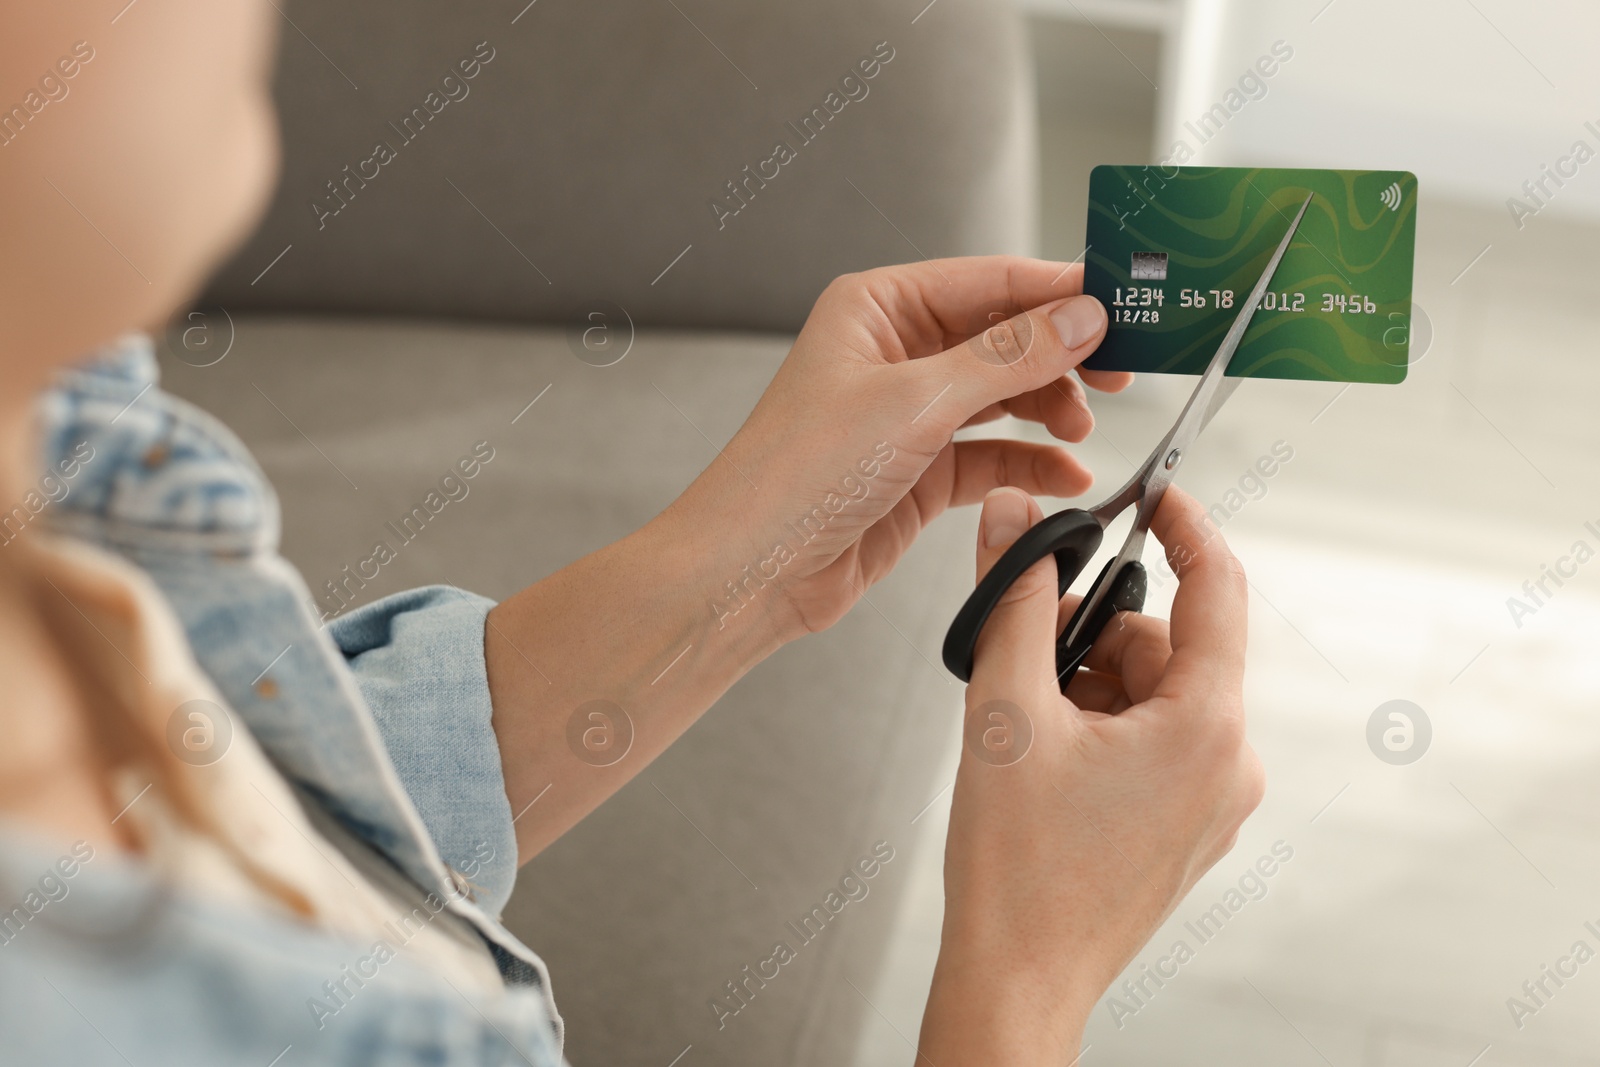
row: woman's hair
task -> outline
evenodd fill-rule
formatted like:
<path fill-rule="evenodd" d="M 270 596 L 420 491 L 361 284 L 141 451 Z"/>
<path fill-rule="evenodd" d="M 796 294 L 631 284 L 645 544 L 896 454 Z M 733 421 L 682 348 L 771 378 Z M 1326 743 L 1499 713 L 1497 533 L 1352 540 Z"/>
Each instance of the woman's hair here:
<path fill-rule="evenodd" d="M 109 811 L 123 806 L 114 786 L 129 771 L 149 779 L 152 793 L 158 794 L 178 822 L 217 843 L 261 889 L 296 914 L 310 917 L 316 910 L 305 894 L 255 862 L 239 845 L 202 794 L 201 784 L 192 767 L 180 761 L 154 726 L 164 718 L 149 705 L 157 696 L 129 659 L 91 621 L 58 585 L 51 581 L 24 537 L 10 543 L 0 562 L 0 582 L 13 586 L 14 602 L 33 606 L 35 617 L 69 669 L 96 773 L 94 777 Z M 117 825 L 126 844 L 143 853 L 150 844 L 135 818 Z M 113 607 L 132 622 L 136 609 L 130 597 Z M 140 630 L 131 624 L 127 631 L 139 640 Z"/>

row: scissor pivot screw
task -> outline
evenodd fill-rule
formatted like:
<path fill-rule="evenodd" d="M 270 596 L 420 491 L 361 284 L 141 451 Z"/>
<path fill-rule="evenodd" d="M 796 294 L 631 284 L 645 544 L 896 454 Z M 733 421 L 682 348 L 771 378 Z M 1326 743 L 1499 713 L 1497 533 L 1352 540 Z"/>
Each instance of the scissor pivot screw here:
<path fill-rule="evenodd" d="M 1165 460 L 1165 469 L 1173 471 L 1182 459 L 1182 450 L 1174 448 L 1167 456 Z"/>

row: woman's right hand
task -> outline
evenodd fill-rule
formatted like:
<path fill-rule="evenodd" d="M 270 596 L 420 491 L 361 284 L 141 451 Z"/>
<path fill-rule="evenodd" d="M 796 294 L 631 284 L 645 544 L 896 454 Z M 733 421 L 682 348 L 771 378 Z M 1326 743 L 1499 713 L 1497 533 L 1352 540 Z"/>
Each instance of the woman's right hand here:
<path fill-rule="evenodd" d="M 1245 739 L 1241 688 L 1246 634 L 1246 583 L 1242 569 L 1194 498 L 1170 487 L 1151 525 L 1180 581 L 1169 624 L 1137 614 L 1122 614 L 1101 636 L 1064 698 L 1056 680 L 1054 649 L 1057 633 L 1075 603 L 1057 601 L 1054 559 L 1048 555 L 1018 581 L 989 618 L 977 646 L 945 858 L 946 910 L 939 958 L 922 1028 L 919 1056 L 941 1066 L 1074 1063 L 1086 1019 L 1095 1003 L 1201 875 L 1231 848 L 1240 826 L 1263 795 L 1263 770 Z M 978 558 L 980 576 L 1042 514 L 1037 504 L 1018 489 L 992 491 L 984 502 Z"/>

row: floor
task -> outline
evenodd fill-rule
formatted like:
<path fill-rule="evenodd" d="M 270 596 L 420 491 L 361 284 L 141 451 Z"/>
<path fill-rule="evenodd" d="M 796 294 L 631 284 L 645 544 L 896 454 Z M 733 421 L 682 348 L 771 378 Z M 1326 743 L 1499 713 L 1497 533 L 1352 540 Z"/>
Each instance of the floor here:
<path fill-rule="evenodd" d="M 1415 299 L 1433 325 L 1426 352 L 1401 387 L 1252 382 L 1239 391 L 1183 472 L 1185 489 L 1219 503 L 1259 455 L 1283 441 L 1295 457 L 1224 525 L 1254 587 L 1247 691 L 1252 740 L 1269 771 L 1268 795 L 1231 853 L 1206 877 L 1133 966 L 1152 962 L 1258 858 L 1280 841 L 1294 852 L 1260 900 L 1249 904 L 1153 997 L 1097 1007 L 1086 1038 L 1085 1067 L 1178 1064 L 1490 1067 L 1600 1063 L 1600 963 L 1590 962 L 1535 1002 L 1521 988 L 1581 942 L 1600 949 L 1600 556 L 1532 605 L 1522 587 L 1581 543 L 1600 551 L 1600 485 L 1590 463 L 1600 452 L 1600 364 L 1592 357 L 1600 319 L 1594 228 L 1543 219 L 1516 233 L 1498 206 L 1425 201 L 1419 233 Z M 1125 114 L 1091 127 L 1071 99 L 1076 75 L 1047 69 L 1041 80 L 1045 252 L 1069 258 L 1081 248 L 1081 208 L 1089 165 L 1144 157 L 1148 137 Z M 881 1012 L 860 1048 L 859 1064 L 909 1063 L 936 949 L 941 908 L 939 865 L 947 792 L 913 826 L 931 843 L 872 1000 Z M 1119 481 L 1177 413 L 1186 382 L 1145 380 L 1125 395 L 1098 399 L 1099 430 L 1081 450 L 1104 484 Z M 1367 720 L 1388 700 L 1409 700 L 1425 712 L 1433 733 L 1425 755 L 1409 765 L 1390 765 L 1368 749 Z M 1117 41 L 1126 51 L 1149 46 L 1135 36 Z M 1512 596 L 1535 608 L 1513 617 Z M 1513 1014 L 1513 996 L 1534 1009 Z"/>

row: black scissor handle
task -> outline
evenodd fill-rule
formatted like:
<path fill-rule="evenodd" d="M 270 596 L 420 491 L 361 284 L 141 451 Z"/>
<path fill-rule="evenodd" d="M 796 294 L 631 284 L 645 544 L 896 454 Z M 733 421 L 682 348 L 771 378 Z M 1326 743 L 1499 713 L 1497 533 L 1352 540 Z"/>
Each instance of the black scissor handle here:
<path fill-rule="evenodd" d="M 1089 511 L 1073 508 L 1047 516 L 1024 533 L 1000 558 L 977 585 L 959 611 L 946 634 L 942 654 L 945 666 L 963 682 L 971 679 L 975 645 L 984 624 L 1007 590 L 1035 563 L 1049 554 L 1055 554 L 1058 574 L 1058 596 L 1063 595 L 1099 547 L 1103 537 L 1103 528 Z"/>
<path fill-rule="evenodd" d="M 1087 592 L 1058 640 L 1056 654 L 1056 667 L 1061 690 L 1064 694 L 1068 684 L 1079 668 L 1096 640 L 1119 612 L 1128 611 L 1142 611 L 1148 586 L 1146 570 L 1138 560 L 1132 560 L 1123 565 L 1112 580 L 1112 584 L 1075 641 L 1068 645 L 1065 639 L 1077 624 L 1091 600 L 1096 589 L 1108 581 L 1114 559 L 1107 563 Z"/>

